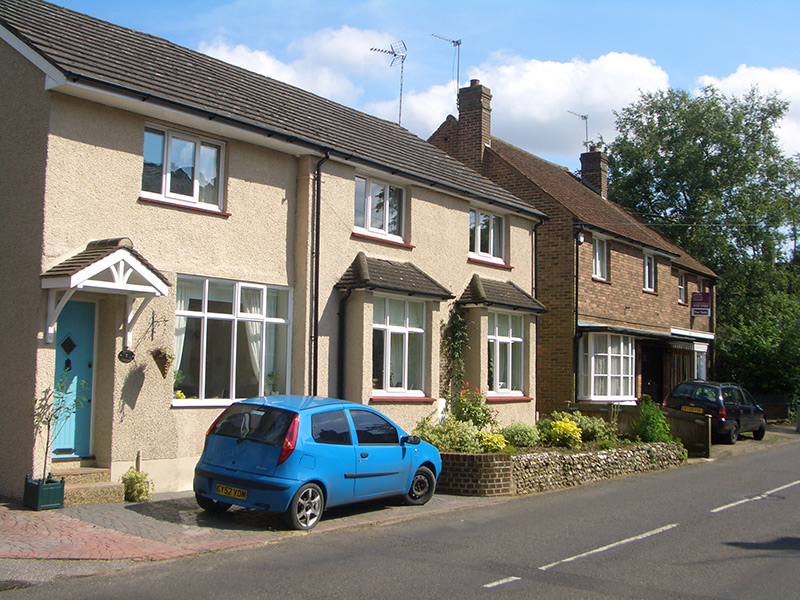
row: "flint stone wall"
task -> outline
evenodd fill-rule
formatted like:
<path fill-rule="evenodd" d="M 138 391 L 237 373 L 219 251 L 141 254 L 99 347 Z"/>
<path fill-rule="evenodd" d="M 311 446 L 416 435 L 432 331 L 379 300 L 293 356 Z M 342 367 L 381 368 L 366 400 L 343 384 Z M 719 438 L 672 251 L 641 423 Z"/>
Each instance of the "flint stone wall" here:
<path fill-rule="evenodd" d="M 490 496 L 533 493 L 579 485 L 625 475 L 669 468 L 682 465 L 686 461 L 684 447 L 680 444 L 646 444 L 594 452 L 563 453 L 555 451 L 546 451 L 514 456 L 503 454 L 460 454 L 442 453 L 443 467 L 437 488 L 439 492 L 469 496 Z"/>

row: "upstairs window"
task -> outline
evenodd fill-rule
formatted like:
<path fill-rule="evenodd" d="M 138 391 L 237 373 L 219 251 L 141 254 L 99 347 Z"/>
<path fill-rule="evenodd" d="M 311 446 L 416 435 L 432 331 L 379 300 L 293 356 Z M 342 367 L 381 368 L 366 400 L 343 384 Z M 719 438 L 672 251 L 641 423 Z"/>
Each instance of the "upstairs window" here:
<path fill-rule="evenodd" d="M 608 280 L 608 267 L 607 244 L 605 239 L 594 237 L 593 242 L 593 277 L 604 280 Z"/>
<path fill-rule="evenodd" d="M 475 209 L 470 209 L 470 227 L 469 250 L 470 255 L 477 258 L 499 261 L 504 261 L 504 222 L 503 217 L 483 212 Z"/>
<path fill-rule="evenodd" d="M 357 229 L 362 229 L 369 233 L 390 237 L 395 237 L 402 241 L 403 229 L 403 218 L 404 192 L 402 188 L 360 177 L 356 177 L 355 181 L 354 224 Z"/>
<path fill-rule="evenodd" d="M 655 257 L 651 254 L 645 253 L 643 261 L 643 291 L 654 292 L 656 291 L 656 264 Z"/>
<path fill-rule="evenodd" d="M 142 198 L 172 202 L 207 209 L 220 210 L 222 201 L 222 162 L 224 145 L 219 142 L 206 139 L 183 132 L 147 127 L 144 134 L 143 155 Z"/>
<path fill-rule="evenodd" d="M 688 296 L 687 293 L 687 279 L 685 273 L 678 273 L 678 301 L 682 304 L 686 304 Z"/>

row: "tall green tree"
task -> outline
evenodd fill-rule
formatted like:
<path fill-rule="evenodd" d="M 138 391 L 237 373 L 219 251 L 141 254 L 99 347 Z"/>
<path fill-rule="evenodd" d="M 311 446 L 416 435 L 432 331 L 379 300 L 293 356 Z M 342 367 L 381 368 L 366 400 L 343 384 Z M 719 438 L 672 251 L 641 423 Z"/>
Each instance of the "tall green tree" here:
<path fill-rule="evenodd" d="M 709 86 L 695 95 L 673 89 L 643 94 L 639 100 L 616 114 L 618 137 L 605 147 L 609 157 L 610 195 L 613 200 L 634 210 L 693 256 L 716 271 L 720 277 L 717 298 L 717 376 L 736 379 L 754 391 L 764 393 L 800 394 L 800 289 L 797 265 L 787 261 L 787 238 L 797 233 L 800 181 L 800 160 L 785 157 L 778 142 L 775 130 L 788 109 L 788 103 L 774 95 L 761 95 L 755 87 L 741 97 L 729 97 Z"/>
<path fill-rule="evenodd" d="M 776 136 L 776 127 L 788 109 L 788 103 L 774 95 L 763 96 L 754 88 L 741 97 L 728 97 L 712 87 L 706 87 L 695 97 L 685 91 L 672 89 L 643 94 L 639 100 L 615 115 L 619 135 L 608 147 L 611 198 L 642 215 L 699 260 L 718 271 L 747 259 L 775 260 L 780 257 L 790 226 L 795 222 L 792 184 L 796 182 L 797 164 L 783 155 Z"/>

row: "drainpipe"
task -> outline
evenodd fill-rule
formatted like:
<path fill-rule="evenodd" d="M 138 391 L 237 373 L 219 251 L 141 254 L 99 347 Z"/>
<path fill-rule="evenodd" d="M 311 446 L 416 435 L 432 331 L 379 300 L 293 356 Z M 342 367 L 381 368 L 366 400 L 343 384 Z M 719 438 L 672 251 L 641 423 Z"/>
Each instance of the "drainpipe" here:
<path fill-rule="evenodd" d="M 345 399 L 345 359 L 346 337 L 346 309 L 348 300 L 352 292 L 352 288 L 348 287 L 340 302 L 338 317 L 339 317 L 337 371 L 337 398 Z"/>
<path fill-rule="evenodd" d="M 310 362 L 310 394 L 315 397 L 318 393 L 318 373 L 319 321 L 319 281 L 321 218 L 321 193 L 322 189 L 321 174 L 323 164 L 330 159 L 330 150 L 326 150 L 325 155 L 317 162 L 315 170 L 315 196 L 314 211 L 312 216 L 313 220 L 314 237 L 312 246 L 313 264 L 312 268 L 313 276 L 311 295 L 312 307 Z"/>
<path fill-rule="evenodd" d="M 573 353 L 574 393 L 574 401 L 577 401 L 579 394 L 579 343 L 581 336 L 578 329 L 579 317 L 579 267 L 580 247 L 584 242 L 584 236 L 583 225 L 579 230 L 574 233 L 574 242 L 573 246 L 575 254 L 574 279 L 574 330 Z"/>

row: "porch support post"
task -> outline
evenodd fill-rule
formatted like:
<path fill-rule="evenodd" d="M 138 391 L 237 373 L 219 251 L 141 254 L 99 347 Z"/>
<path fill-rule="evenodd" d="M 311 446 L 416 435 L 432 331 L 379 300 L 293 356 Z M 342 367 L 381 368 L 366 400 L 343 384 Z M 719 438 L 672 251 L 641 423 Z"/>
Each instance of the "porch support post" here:
<path fill-rule="evenodd" d="M 54 342 L 56 320 L 65 306 L 76 290 L 72 288 L 66 290 L 60 301 L 56 305 L 56 298 L 57 290 L 51 288 L 48 294 L 47 317 L 45 336 L 45 343 L 50 344 Z"/>

